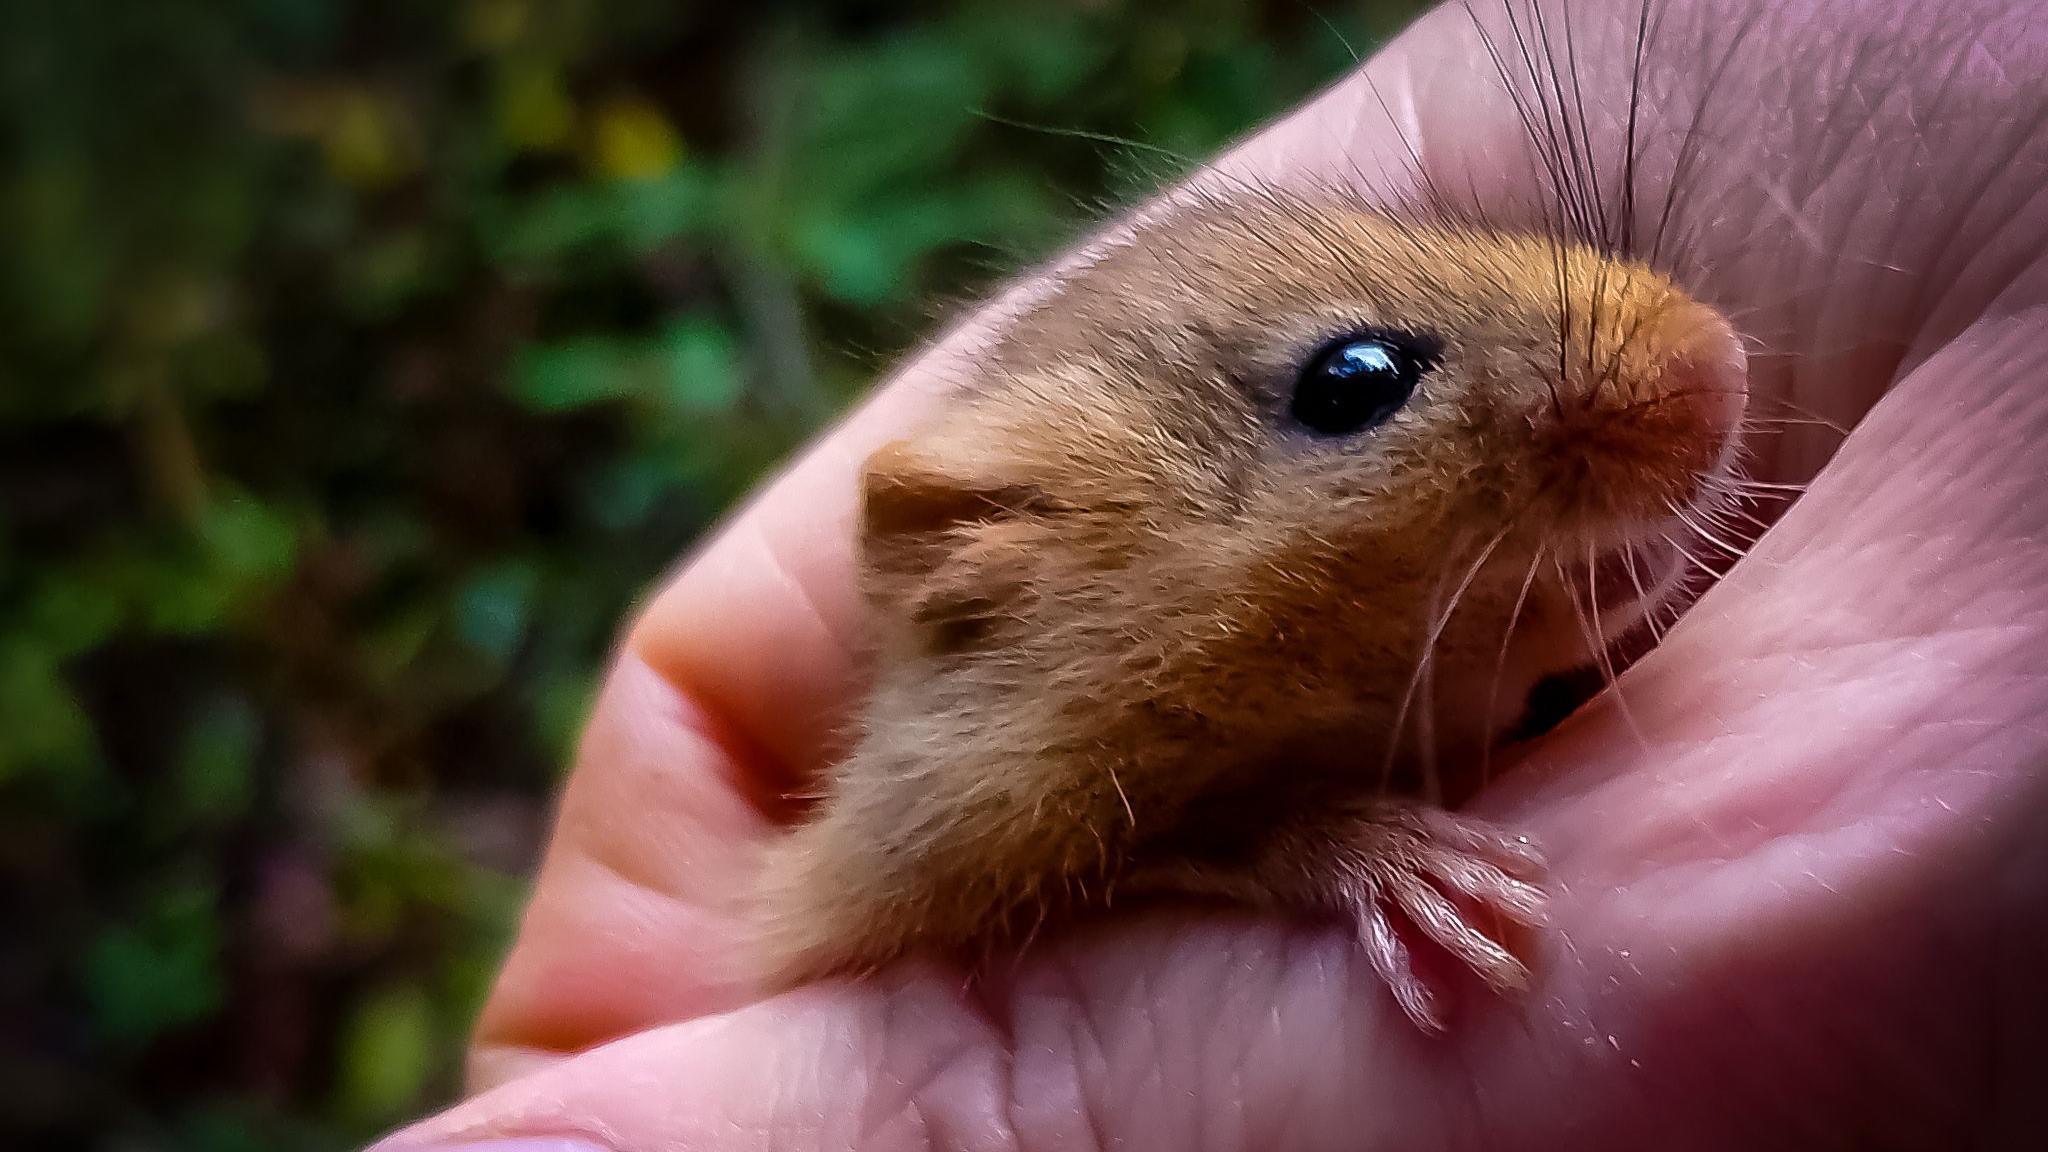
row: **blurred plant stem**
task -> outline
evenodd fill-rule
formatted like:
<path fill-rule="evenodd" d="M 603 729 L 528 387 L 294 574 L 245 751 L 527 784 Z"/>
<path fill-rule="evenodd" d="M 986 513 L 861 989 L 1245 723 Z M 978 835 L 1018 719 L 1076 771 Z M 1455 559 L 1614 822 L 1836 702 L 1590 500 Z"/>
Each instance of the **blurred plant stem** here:
<path fill-rule="evenodd" d="M 139 423 L 139 445 L 156 502 L 188 529 L 197 527 L 207 502 L 208 483 L 193 432 L 182 406 L 166 380 L 166 372 L 160 364 L 143 362 L 131 369 L 130 379 L 135 390 Z"/>
<path fill-rule="evenodd" d="M 746 206 L 723 262 L 734 283 L 735 297 L 760 371 L 756 393 L 766 408 L 778 417 L 818 424 L 830 414 L 832 400 L 819 385 L 813 366 L 803 300 L 790 261 L 786 238 L 780 234 L 794 138 L 792 127 L 803 92 L 805 64 L 814 40 L 799 17 L 786 16 L 755 44 L 745 90 L 744 143 L 738 159 L 737 191 Z"/>

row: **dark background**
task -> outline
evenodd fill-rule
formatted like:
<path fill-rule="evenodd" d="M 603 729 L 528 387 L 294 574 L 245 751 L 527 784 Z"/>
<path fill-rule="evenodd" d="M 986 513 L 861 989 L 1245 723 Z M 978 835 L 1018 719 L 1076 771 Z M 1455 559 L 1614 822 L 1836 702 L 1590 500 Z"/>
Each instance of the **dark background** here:
<path fill-rule="evenodd" d="M 462 1040 L 516 917 L 558 780 L 606 649 L 636 595 L 745 489 L 961 300 L 1074 236 L 1087 221 L 1326 83 L 1411 15 L 1415 4 L 1131 0 L 714 4 L 699 0 L 4 0 L 0 24 L 0 1147 L 144 1150 L 343 1149 L 444 1100 L 455 1090 Z"/>

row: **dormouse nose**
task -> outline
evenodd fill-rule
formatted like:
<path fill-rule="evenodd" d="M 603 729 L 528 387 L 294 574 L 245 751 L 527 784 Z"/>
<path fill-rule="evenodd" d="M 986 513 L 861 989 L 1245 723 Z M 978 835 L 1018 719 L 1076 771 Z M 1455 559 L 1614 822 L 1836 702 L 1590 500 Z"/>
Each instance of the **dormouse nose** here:
<path fill-rule="evenodd" d="M 1602 332 L 1593 390 L 1586 402 L 1561 408 L 1554 456 L 1544 474 L 1575 477 L 1556 485 L 1574 514 L 1590 514 L 1597 523 L 1662 518 L 1670 507 L 1695 501 L 1707 480 L 1723 467 L 1737 444 L 1747 400 L 1747 364 L 1740 340 L 1726 318 L 1671 286 L 1639 287 L 1632 315 L 1620 316 L 1624 309 L 1611 309 L 1612 325 Z"/>
<path fill-rule="evenodd" d="M 1747 403 L 1747 357 L 1740 339 L 1729 322 L 1718 312 L 1685 297 L 1670 301 L 1659 316 L 1652 339 L 1645 344 L 1657 361 L 1650 369 L 1655 398 L 1684 410 L 1721 441 L 1731 438 L 1741 422 Z"/>

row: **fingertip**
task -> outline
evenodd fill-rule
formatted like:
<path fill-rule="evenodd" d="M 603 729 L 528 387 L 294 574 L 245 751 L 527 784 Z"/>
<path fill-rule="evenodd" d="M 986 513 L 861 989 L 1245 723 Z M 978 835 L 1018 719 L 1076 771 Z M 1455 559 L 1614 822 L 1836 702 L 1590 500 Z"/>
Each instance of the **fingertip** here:
<path fill-rule="evenodd" d="M 597 700 L 524 921 L 476 1033 L 477 1050 L 563 1053 L 659 1022 L 720 1010 L 745 999 L 751 990 L 729 955 L 751 883 L 755 847 L 776 821 L 749 788 L 760 776 L 724 725 L 630 652 L 621 655 Z"/>
<path fill-rule="evenodd" d="M 858 613 L 852 574 L 850 497 L 834 489 L 820 489 L 812 502 L 812 519 L 794 522 L 781 514 L 780 502 L 765 505 L 734 525 L 651 600 L 628 634 L 627 649 L 664 679 L 677 696 L 691 701 L 722 725 L 726 741 L 758 752 L 739 761 L 766 772 L 768 790 L 785 789 L 831 755 L 858 674 Z"/>

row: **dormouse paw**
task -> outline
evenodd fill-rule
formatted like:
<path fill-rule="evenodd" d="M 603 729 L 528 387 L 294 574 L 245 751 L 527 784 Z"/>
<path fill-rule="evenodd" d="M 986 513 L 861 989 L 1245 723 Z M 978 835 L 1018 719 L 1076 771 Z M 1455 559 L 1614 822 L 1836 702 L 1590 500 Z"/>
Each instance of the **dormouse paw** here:
<path fill-rule="evenodd" d="M 1398 923 L 1406 921 L 1416 934 L 1444 950 L 1500 994 L 1526 991 L 1531 973 L 1521 954 L 1546 922 L 1546 897 L 1539 884 L 1545 868 L 1540 854 L 1523 838 L 1478 820 L 1416 803 L 1375 801 L 1351 809 L 1325 810 L 1273 833 L 1252 856 L 1227 861 L 1192 859 L 1149 868 L 1124 880 L 1125 890 L 1211 895 L 1284 911 L 1337 917 L 1349 925 L 1376 974 L 1384 980 L 1403 1012 L 1418 1026 L 1433 1033 L 1445 1027 L 1436 996 L 1418 970 Z"/>
<path fill-rule="evenodd" d="M 1542 858 L 1524 839 L 1480 821 L 1421 806 L 1395 806 L 1363 818 L 1348 842 L 1337 846 L 1327 899 L 1351 919 L 1361 948 L 1406 1015 L 1420 1028 L 1440 1032 L 1444 1025 L 1435 994 L 1421 977 L 1395 923 L 1396 914 L 1503 995 L 1527 991 L 1530 974 L 1503 927 L 1520 928 L 1524 936 L 1546 924 L 1546 897 L 1536 883 L 1542 872 Z"/>

